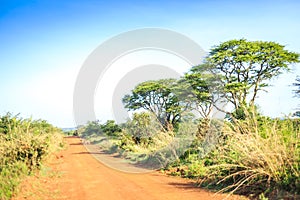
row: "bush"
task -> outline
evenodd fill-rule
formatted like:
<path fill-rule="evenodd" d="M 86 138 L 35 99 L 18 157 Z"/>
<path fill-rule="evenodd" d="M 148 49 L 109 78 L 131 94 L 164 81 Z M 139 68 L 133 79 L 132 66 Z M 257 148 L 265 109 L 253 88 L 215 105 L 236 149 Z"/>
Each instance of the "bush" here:
<path fill-rule="evenodd" d="M 118 124 L 116 124 L 114 120 L 108 120 L 103 124 L 102 124 L 98 121 L 94 121 L 90 122 L 86 125 L 79 128 L 78 131 L 78 135 L 82 136 L 80 137 L 91 138 L 99 136 L 107 136 L 114 137 L 119 136 L 122 130 Z"/>
<path fill-rule="evenodd" d="M 211 140 L 209 134 L 202 140 L 196 139 L 178 161 L 172 163 L 166 168 L 174 175 L 179 175 L 191 178 L 197 178 L 201 186 L 218 189 L 222 192 L 228 192 L 241 194 L 254 195 L 254 197 L 268 197 L 272 198 L 277 195 L 286 196 L 288 192 L 290 197 L 299 198 L 300 184 L 300 119 L 273 119 L 258 115 L 253 112 L 244 119 L 235 119 L 221 123 L 216 121 L 212 121 L 218 131 L 213 128 L 211 129 L 215 136 L 215 140 Z"/>
<path fill-rule="evenodd" d="M 0 118 L 0 127 L 2 128 L 0 134 L 0 199 L 9 199 L 16 190 L 17 185 L 21 180 L 23 176 L 30 174 L 33 170 L 37 169 L 41 166 L 42 162 L 50 153 L 63 146 L 62 139 L 62 132 L 58 129 L 49 124 L 43 120 L 39 120 L 33 121 L 29 119 L 21 119 L 8 113 L 8 114 Z"/>
<path fill-rule="evenodd" d="M 139 113 L 134 113 L 133 118 L 133 119 L 128 121 L 125 126 L 124 131 L 127 138 L 131 137 L 131 140 L 135 143 L 133 144 L 138 145 L 146 148 L 147 147 L 152 144 L 154 144 L 153 138 L 157 136 L 155 135 L 159 134 L 162 128 L 161 125 L 158 120 L 154 116 L 147 112 L 143 112 Z"/>
<path fill-rule="evenodd" d="M 183 137 L 192 137 L 196 135 L 198 128 L 197 121 L 196 121 L 192 119 L 186 119 L 188 120 L 183 120 L 178 124 L 178 128 L 176 132 L 176 136 Z"/>
<path fill-rule="evenodd" d="M 78 126 L 77 136 L 80 135 L 82 137 L 90 137 L 102 134 L 103 132 L 101 128 L 101 123 L 100 125 L 99 121 L 91 121 L 93 122 L 89 122 L 87 125 L 79 127 Z"/>
<path fill-rule="evenodd" d="M 119 126 L 120 125 L 116 124 L 114 120 L 107 120 L 107 122 L 102 125 L 101 126 L 101 130 L 108 136 L 118 136 L 122 130 Z"/>

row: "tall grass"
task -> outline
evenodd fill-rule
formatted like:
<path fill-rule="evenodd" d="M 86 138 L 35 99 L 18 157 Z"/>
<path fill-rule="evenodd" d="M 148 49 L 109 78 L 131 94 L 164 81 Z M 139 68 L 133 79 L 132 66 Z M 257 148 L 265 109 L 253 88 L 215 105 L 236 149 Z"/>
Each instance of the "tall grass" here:
<path fill-rule="evenodd" d="M 61 131 L 49 124 L 45 121 L 41 120 L 22 119 L 17 116 L 14 116 L 8 113 L 7 115 L 0 117 L 0 199 L 10 199 L 15 192 L 18 185 L 22 178 L 40 167 L 43 161 L 54 151 L 63 146 L 63 144 Z"/>
<path fill-rule="evenodd" d="M 300 136 L 299 121 L 288 119 L 283 120 L 277 119 L 272 120 L 264 117 L 257 117 L 252 115 L 245 120 L 237 120 L 233 123 L 229 123 L 225 124 L 223 132 L 226 139 L 224 143 L 219 145 L 217 149 L 211 156 L 212 162 L 209 166 L 205 166 L 207 169 L 207 175 L 201 179 L 201 183 L 210 183 L 210 185 L 221 186 L 221 191 L 226 191 L 244 193 L 257 195 L 263 192 L 269 195 L 275 191 L 288 191 L 296 195 L 300 190 Z"/>

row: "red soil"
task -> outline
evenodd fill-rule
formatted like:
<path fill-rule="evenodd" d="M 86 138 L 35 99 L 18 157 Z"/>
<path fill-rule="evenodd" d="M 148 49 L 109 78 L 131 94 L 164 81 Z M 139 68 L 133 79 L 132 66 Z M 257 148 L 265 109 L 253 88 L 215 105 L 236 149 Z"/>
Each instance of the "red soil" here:
<path fill-rule="evenodd" d="M 190 200 L 199 199 L 224 199 L 227 195 L 221 194 L 217 194 L 195 187 L 193 182 L 177 177 L 170 177 L 158 172 L 144 173 L 135 174 L 122 172 L 112 169 L 102 164 L 92 156 L 80 142 L 80 139 L 75 137 L 67 137 L 66 141 L 68 145 L 67 149 L 56 154 L 47 165 L 50 170 L 46 171 L 46 175 L 40 172 L 38 175 L 29 177 L 21 184 L 21 188 L 19 193 L 13 200 L 30 199 L 34 200 L 39 199 L 59 199 L 82 200 L 104 199 L 113 200 L 133 199 L 142 200 L 150 200 L 161 199 L 165 200 L 186 199 Z M 226 199 L 240 199 L 241 197 L 231 196 Z"/>

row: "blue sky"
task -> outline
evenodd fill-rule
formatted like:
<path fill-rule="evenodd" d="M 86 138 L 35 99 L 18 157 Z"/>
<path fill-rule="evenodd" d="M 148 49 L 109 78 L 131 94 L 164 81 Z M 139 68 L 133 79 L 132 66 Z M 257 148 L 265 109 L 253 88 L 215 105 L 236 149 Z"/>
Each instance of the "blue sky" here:
<path fill-rule="evenodd" d="M 277 1 L 223 1 L 219 0 L 205 1 L 105 1 L 89 0 L 85 1 L 77 0 L 28 0 L 24 1 L 6 0 L 0 0 L 0 78 L 1 82 L 0 87 L 0 115 L 8 112 L 19 113 L 25 117 L 42 118 L 60 127 L 70 127 L 74 126 L 72 106 L 74 85 L 79 70 L 87 56 L 99 45 L 107 39 L 122 32 L 138 28 L 151 27 L 167 28 L 186 35 L 197 42 L 207 51 L 213 46 L 230 39 L 245 38 L 249 40 L 261 40 L 274 41 L 285 45 L 288 50 L 300 52 L 300 24 L 299 20 L 300 1 L 295 0 Z M 261 94 L 258 102 L 264 114 L 272 116 L 280 116 L 290 113 L 297 105 L 298 100 L 292 97 L 292 84 L 297 74 L 300 74 L 299 65 L 295 65 L 292 72 L 272 81 L 273 87 L 265 94 Z M 99 118 L 103 117 L 100 111 Z"/>

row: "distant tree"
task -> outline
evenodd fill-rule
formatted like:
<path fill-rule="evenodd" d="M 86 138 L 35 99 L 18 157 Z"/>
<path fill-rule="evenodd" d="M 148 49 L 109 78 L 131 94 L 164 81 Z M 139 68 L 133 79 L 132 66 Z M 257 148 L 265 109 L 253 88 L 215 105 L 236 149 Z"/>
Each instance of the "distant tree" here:
<path fill-rule="evenodd" d="M 168 130 L 172 130 L 180 120 L 182 111 L 182 108 L 178 99 L 176 95 L 172 92 L 172 88 L 176 83 L 176 79 L 162 79 L 164 80 L 152 81 L 147 81 L 139 84 L 133 89 L 131 94 L 124 96 L 123 101 L 126 109 L 132 110 L 136 110 L 143 109 L 148 111 L 154 114 L 158 120 L 162 125 L 164 129 Z"/>
<path fill-rule="evenodd" d="M 300 97 L 300 76 L 297 76 L 296 81 L 295 79 L 296 82 L 292 84 L 298 88 L 294 90 L 295 93 L 297 97 Z"/>
<path fill-rule="evenodd" d="M 93 135 L 99 135 L 103 133 L 103 131 L 101 129 L 101 125 L 99 121 L 97 120 L 93 121 L 88 122 L 85 126 L 78 127 L 77 130 L 77 135 L 79 135 L 83 137 L 87 137 Z"/>
<path fill-rule="evenodd" d="M 296 117 L 300 117 L 300 111 L 296 111 L 295 114 L 294 112 L 292 116 Z"/>
<path fill-rule="evenodd" d="M 299 62 L 299 54 L 285 50 L 283 45 L 274 42 L 254 41 L 248 41 L 244 39 L 232 40 L 222 43 L 211 50 L 206 60 L 209 67 L 209 71 L 214 74 L 222 76 L 221 82 L 223 89 L 223 97 L 233 104 L 236 111 L 244 110 L 244 107 L 254 107 L 254 103 L 259 91 L 264 90 L 268 85 L 269 87 L 268 81 L 273 78 L 278 76 L 285 71 L 289 70 L 289 64 L 295 63 Z"/>
<path fill-rule="evenodd" d="M 79 136 L 78 131 L 79 130 L 74 130 L 72 135 L 75 136 Z M 69 135 L 70 133 L 71 132 L 66 133 Z"/>
<path fill-rule="evenodd" d="M 116 124 L 114 120 L 107 120 L 105 123 L 100 125 L 101 129 L 106 135 L 111 136 L 117 136 L 122 130 L 118 124 Z"/>

